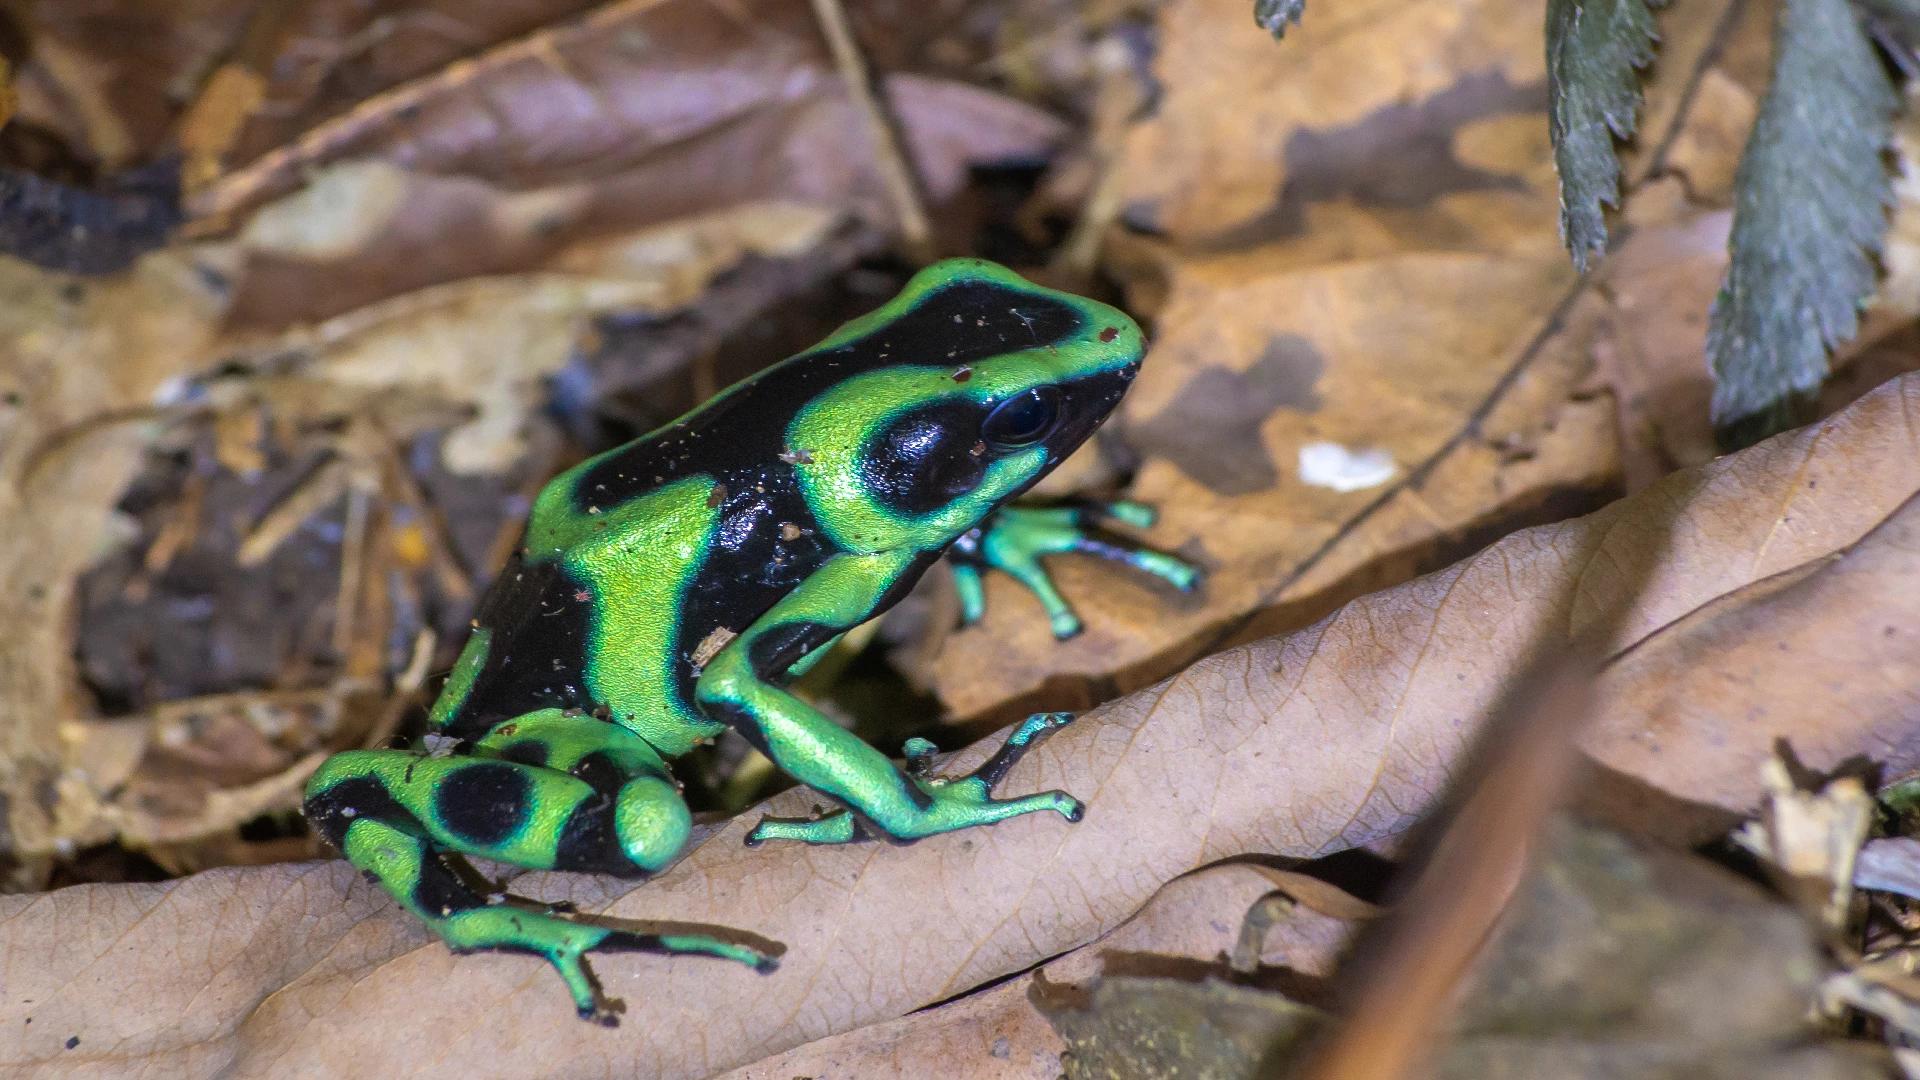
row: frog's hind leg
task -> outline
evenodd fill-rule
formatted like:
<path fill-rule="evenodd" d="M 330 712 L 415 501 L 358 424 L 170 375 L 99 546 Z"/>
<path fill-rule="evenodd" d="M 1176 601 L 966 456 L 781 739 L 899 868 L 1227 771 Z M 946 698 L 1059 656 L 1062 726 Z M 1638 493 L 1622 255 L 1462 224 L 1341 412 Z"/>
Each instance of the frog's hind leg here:
<path fill-rule="evenodd" d="M 757 949 L 700 935 L 636 933 L 522 908 L 476 893 L 448 861 L 447 854 L 470 854 L 536 869 L 590 870 L 636 877 L 669 861 L 684 840 L 687 811 L 673 787 L 656 776 L 636 777 L 608 792 L 560 769 L 478 757 L 434 758 L 406 751 L 359 751 L 331 757 L 309 784 L 305 808 L 309 821 L 355 865 L 437 933 L 456 952 L 495 950 L 530 953 L 548 959 L 566 984 L 581 1018 L 613 1026 L 618 1006 L 599 991 L 582 958 L 589 952 L 639 952 L 712 955 L 770 972 L 777 961 Z M 605 771 L 604 757 L 590 764 Z"/>
<path fill-rule="evenodd" d="M 970 773 L 958 778 L 935 778 L 930 775 L 936 750 L 934 744 L 919 738 L 908 739 L 905 748 L 907 777 L 934 787 L 953 787 L 966 790 L 974 802 L 989 806 L 1005 806 L 1018 814 L 1019 800 L 1004 804 L 992 799 L 992 791 L 1018 761 L 1046 735 L 1074 721 L 1072 712 L 1034 713 L 1021 723 L 991 757 Z M 770 839 L 796 840 L 815 845 L 845 844 L 863 839 L 872 831 L 861 827 L 859 816 L 843 808 L 809 819 L 764 818 L 746 839 L 751 847 Z M 1084 816 L 1084 806 L 1072 799 L 1064 812 L 1069 821 L 1078 821 Z M 1046 809 L 1061 809 L 1051 801 L 1046 802 Z"/>

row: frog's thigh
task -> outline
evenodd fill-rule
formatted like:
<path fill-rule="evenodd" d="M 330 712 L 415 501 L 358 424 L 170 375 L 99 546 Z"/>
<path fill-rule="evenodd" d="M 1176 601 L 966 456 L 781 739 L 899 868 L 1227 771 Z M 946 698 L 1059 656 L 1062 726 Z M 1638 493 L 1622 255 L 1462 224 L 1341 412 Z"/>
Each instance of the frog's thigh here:
<path fill-rule="evenodd" d="M 402 830 L 424 836 L 437 847 L 535 869 L 561 869 L 634 876 L 666 866 L 684 845 L 692 817 L 672 783 L 652 773 L 598 787 L 565 771 L 517 762 L 474 757 L 429 758 L 403 751 L 364 751 L 337 755 L 326 762 L 308 786 L 308 816 L 339 846 L 353 821 L 369 815 Z"/>

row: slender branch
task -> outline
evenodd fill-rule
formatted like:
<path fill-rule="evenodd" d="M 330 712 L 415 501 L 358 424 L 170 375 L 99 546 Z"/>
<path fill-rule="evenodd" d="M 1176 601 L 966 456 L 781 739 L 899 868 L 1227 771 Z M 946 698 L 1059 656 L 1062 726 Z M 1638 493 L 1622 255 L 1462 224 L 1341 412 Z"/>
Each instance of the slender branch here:
<path fill-rule="evenodd" d="M 864 60 L 853 37 L 840 0 L 812 0 L 815 14 L 849 92 L 858 106 L 875 151 L 877 168 L 899 220 L 905 251 L 913 261 L 924 264 L 933 260 L 932 231 L 912 169 L 904 154 L 895 130 L 874 92 Z"/>

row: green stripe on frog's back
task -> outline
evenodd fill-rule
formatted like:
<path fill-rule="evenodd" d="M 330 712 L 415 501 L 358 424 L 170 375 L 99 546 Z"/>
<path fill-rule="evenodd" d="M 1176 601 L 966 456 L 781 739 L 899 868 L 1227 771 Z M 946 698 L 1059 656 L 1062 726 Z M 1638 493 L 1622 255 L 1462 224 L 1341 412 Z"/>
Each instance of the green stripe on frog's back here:
<path fill-rule="evenodd" d="M 474 630 L 461 652 L 429 714 L 429 727 L 435 729 L 443 728 L 458 714 L 470 695 L 476 678 L 484 668 L 490 649 L 492 631 L 490 627 L 479 627 Z"/>
<path fill-rule="evenodd" d="M 567 571 L 592 596 L 584 677 L 590 697 L 610 709 L 612 720 L 632 730 L 667 757 L 685 754 L 702 739 L 718 734 L 724 726 L 700 718 L 678 692 L 674 675 L 682 598 L 706 560 L 720 511 L 709 504 L 716 482 L 709 476 L 692 476 L 604 509 L 575 510 L 570 475 L 547 486 L 534 506 L 526 543 L 530 561 L 561 559 Z"/>

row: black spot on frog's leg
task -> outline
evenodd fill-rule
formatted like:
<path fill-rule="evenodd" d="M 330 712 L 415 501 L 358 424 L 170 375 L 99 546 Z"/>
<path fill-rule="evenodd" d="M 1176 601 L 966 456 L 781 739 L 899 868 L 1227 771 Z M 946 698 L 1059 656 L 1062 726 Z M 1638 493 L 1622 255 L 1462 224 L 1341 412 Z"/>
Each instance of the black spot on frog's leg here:
<path fill-rule="evenodd" d="M 1283 406 L 1311 412 L 1321 404 L 1315 386 L 1325 366 L 1324 358 L 1307 338 L 1289 334 L 1275 336 L 1255 363 L 1244 372 L 1212 366 L 1198 370 L 1165 409 L 1148 420 L 1126 428 L 1127 441 L 1139 452 L 1168 459 L 1194 480 L 1225 496 L 1246 495 L 1272 488 L 1278 481 L 1278 471 L 1259 432 L 1266 418 Z"/>
<path fill-rule="evenodd" d="M 615 795 L 599 791 L 574 807 L 562 828 L 556 850 L 555 868 L 566 871 L 600 873 L 629 878 L 645 875 L 643 871 L 627 858 L 620 844 L 614 819 Z"/>
<path fill-rule="evenodd" d="M 545 743 L 535 739 L 524 739 L 510 744 L 494 755 L 499 760 L 537 767 L 545 767 L 549 756 L 549 748 Z"/>
<path fill-rule="evenodd" d="M 486 906 L 485 900 L 472 891 L 427 840 L 421 839 L 418 850 L 419 869 L 412 900 L 424 912 L 443 916 L 457 911 Z"/>
<path fill-rule="evenodd" d="M 594 752 L 584 756 L 568 770 L 574 777 L 585 782 L 599 792 L 611 796 L 617 793 L 633 776 L 604 753 Z"/>
<path fill-rule="evenodd" d="M 367 776 L 343 780 L 306 800 L 303 811 L 311 825 L 335 848 L 341 848 L 347 831 L 355 821 L 364 819 L 382 822 L 415 834 L 422 830 L 414 816 L 391 795 L 383 783 L 375 777 Z"/>
<path fill-rule="evenodd" d="M 518 768 L 510 764 L 476 761 L 455 770 L 438 784 L 433 795 L 432 811 L 441 827 L 466 842 L 479 846 L 490 846 L 504 841 L 521 828 L 528 813 L 531 785 L 526 775 Z"/>

